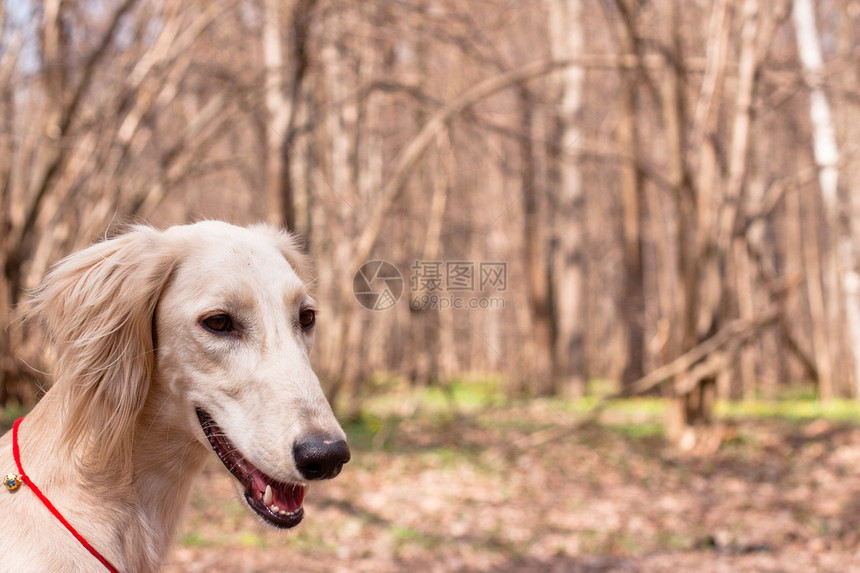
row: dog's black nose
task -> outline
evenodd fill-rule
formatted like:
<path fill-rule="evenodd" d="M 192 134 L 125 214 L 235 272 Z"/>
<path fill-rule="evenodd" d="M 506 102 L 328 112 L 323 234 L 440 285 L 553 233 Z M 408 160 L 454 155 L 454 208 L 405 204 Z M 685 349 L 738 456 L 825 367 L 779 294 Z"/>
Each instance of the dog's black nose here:
<path fill-rule="evenodd" d="M 311 435 L 296 442 L 293 448 L 294 460 L 299 471 L 303 477 L 309 480 L 317 480 L 333 478 L 339 474 L 343 465 L 350 460 L 350 452 L 346 442 L 342 438 L 318 435 Z"/>

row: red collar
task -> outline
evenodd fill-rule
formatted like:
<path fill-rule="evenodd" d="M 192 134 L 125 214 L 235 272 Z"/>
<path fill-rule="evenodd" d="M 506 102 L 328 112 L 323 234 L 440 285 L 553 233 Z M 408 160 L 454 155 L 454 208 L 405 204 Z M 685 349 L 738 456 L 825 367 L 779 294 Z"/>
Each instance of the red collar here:
<path fill-rule="evenodd" d="M 118 573 L 117 569 L 81 536 L 44 495 L 30 479 L 25 473 L 21 463 L 18 442 L 18 428 L 23 419 L 21 418 L 14 423 L 12 436 L 13 446 L 13 454 L 19 475 L 16 477 L 30 488 L 48 509 L 72 534 L 78 541 L 112 573 Z"/>

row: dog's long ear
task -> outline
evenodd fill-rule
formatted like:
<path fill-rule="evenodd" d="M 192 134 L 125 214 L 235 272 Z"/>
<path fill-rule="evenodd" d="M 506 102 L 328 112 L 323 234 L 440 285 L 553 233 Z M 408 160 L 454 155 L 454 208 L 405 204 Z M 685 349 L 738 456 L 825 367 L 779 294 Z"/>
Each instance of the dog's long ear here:
<path fill-rule="evenodd" d="M 131 231 L 73 254 L 57 264 L 38 288 L 26 311 L 27 315 L 38 315 L 45 321 L 58 352 L 54 385 L 66 408 L 62 431 L 67 444 L 79 444 L 84 439 L 98 451 L 96 458 L 87 461 L 100 466 L 112 459 L 122 459 L 130 453 L 135 421 L 145 402 L 154 365 L 153 318 L 158 299 L 170 276 L 178 258 L 160 232 L 147 227 L 134 227 Z"/>

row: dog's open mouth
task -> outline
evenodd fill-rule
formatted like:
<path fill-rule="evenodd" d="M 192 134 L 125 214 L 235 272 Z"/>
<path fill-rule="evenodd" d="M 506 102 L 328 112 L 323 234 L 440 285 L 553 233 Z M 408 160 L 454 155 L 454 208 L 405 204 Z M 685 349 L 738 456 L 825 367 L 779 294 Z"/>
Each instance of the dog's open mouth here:
<path fill-rule="evenodd" d="M 279 482 L 265 474 L 245 458 L 229 440 L 223 432 L 206 412 L 197 407 L 196 412 L 202 428 L 214 451 L 226 467 L 241 484 L 244 489 L 244 495 L 249 507 L 268 523 L 279 528 L 290 528 L 299 524 L 303 517 L 302 505 L 305 487 L 300 484 Z"/>

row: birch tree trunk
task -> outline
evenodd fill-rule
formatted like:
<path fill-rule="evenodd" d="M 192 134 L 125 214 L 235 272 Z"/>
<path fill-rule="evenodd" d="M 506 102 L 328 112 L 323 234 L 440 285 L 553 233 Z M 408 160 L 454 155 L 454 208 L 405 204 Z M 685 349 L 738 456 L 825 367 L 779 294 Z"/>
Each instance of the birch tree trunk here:
<path fill-rule="evenodd" d="M 285 137 L 291 102 L 283 95 L 284 72 L 283 49 L 281 38 L 281 3 L 276 0 L 263 0 L 263 24 L 262 37 L 264 69 L 264 85 L 265 101 L 268 120 L 265 125 L 265 139 L 266 143 L 265 166 L 266 173 L 265 184 L 266 218 L 270 223 L 279 224 L 282 210 L 280 191 L 280 183 L 282 175 L 282 166 L 280 162 L 280 145 Z"/>
<path fill-rule="evenodd" d="M 825 295 L 829 297 L 829 311 L 825 307 L 827 325 L 822 342 L 826 347 L 816 349 L 816 354 L 825 353 L 832 362 L 832 339 L 826 339 L 827 334 L 840 331 L 839 308 L 844 308 L 848 323 L 849 345 L 853 359 L 855 385 L 860 383 L 860 300 L 857 293 L 860 288 L 855 251 L 849 224 L 842 221 L 838 188 L 839 172 L 838 168 L 839 152 L 829 103 L 822 88 L 823 80 L 822 74 L 823 60 L 816 24 L 814 6 L 811 0 L 794 0 L 793 13 L 798 50 L 809 91 L 810 115 L 813 132 L 813 153 L 818 172 L 818 178 L 823 204 L 826 224 L 823 229 L 824 233 L 830 232 L 829 248 L 821 259 Z M 834 383 L 821 378 L 821 399 L 832 397 Z M 819 364 L 819 375 L 824 375 Z"/>
<path fill-rule="evenodd" d="M 744 238 L 735 233 L 739 216 L 743 216 L 743 195 L 746 190 L 750 135 L 752 123 L 752 110 L 756 73 L 758 68 L 757 49 L 757 39 L 759 32 L 759 8 L 757 0 L 745 0 L 743 6 L 743 24 L 741 34 L 741 51 L 739 56 L 737 89 L 729 158 L 728 174 L 717 238 L 718 251 L 724 270 L 731 263 L 734 269 L 736 298 L 742 319 L 753 320 L 754 308 L 751 281 L 752 272 Z M 742 383 L 744 399 L 753 399 L 755 394 L 755 359 L 751 349 L 746 345 L 739 349 L 740 356 L 738 370 Z M 728 289 L 724 286 L 722 296 L 726 298 Z"/>
<path fill-rule="evenodd" d="M 585 70 L 577 66 L 570 66 L 558 72 L 554 78 L 558 111 L 555 117 L 554 147 L 557 151 L 555 170 L 557 188 L 554 193 L 557 203 L 553 214 L 554 244 L 551 279 L 553 283 L 555 332 L 553 354 L 553 376 L 561 389 L 572 394 L 583 394 L 585 379 L 583 350 L 585 276 L 584 267 L 584 190 L 580 168 L 570 151 L 582 134 L 583 93 Z M 553 59 L 561 61 L 574 58 L 585 52 L 582 0 L 552 0 L 549 9 L 550 27 L 550 46 Z"/>
<path fill-rule="evenodd" d="M 264 64 L 264 84 L 263 89 L 268 120 L 266 124 L 265 185 L 266 217 L 269 222 L 295 230 L 298 222 L 304 224 L 307 219 L 307 213 L 297 213 L 291 169 L 292 148 L 299 96 L 309 63 L 306 51 L 307 35 L 315 0 L 301 0 L 294 5 L 290 14 L 290 41 L 287 50 L 283 41 L 282 30 L 285 26 L 283 13 L 289 5 L 275 0 L 264 0 L 263 11 L 262 49 Z M 287 82 L 286 72 L 289 68 L 293 71 L 291 77 Z M 289 56 L 289 67 L 284 59 L 285 51 Z M 305 200 L 297 203 L 304 206 Z"/>
<path fill-rule="evenodd" d="M 856 266 L 852 266 L 847 269 L 843 282 L 847 304 L 846 309 L 846 320 L 852 332 L 852 341 L 857 339 L 857 331 L 860 327 L 860 307 L 857 303 L 860 298 L 860 275 Z M 841 128 L 841 141 L 860 141 L 860 109 L 856 106 L 840 106 L 836 110 L 839 114 L 835 122 Z M 855 28 L 851 15 L 855 6 L 847 1 L 842 3 L 839 39 L 839 53 L 851 53 L 856 42 Z M 846 207 L 850 226 L 851 244 L 856 255 L 860 239 L 860 193 L 850 191 Z M 860 166 L 856 161 L 840 166 L 840 178 L 844 189 L 856 190 L 860 184 Z M 843 74 L 839 88 L 845 92 L 860 92 L 860 70 L 853 66 Z M 854 362 L 855 396 L 860 399 L 860 348 L 851 348 Z"/>

